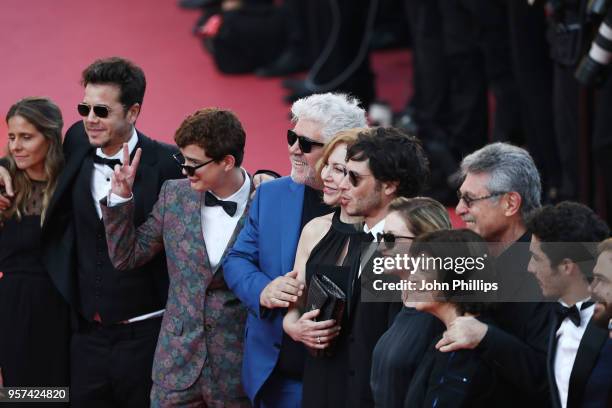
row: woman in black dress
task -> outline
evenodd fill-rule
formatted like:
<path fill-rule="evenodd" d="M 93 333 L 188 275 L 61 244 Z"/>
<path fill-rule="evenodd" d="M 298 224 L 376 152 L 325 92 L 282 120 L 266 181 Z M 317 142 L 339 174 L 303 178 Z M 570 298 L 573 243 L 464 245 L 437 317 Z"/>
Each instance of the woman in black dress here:
<path fill-rule="evenodd" d="M 494 306 L 491 302 L 495 297 L 481 289 L 484 282 L 492 283 L 494 274 L 488 262 L 488 250 L 486 242 L 477 234 L 467 229 L 460 230 L 442 230 L 429 233 L 419 236 L 410 247 L 409 254 L 414 257 L 419 256 L 445 259 L 444 265 L 417 270 L 410 278 L 420 288 L 422 281 L 443 283 L 431 291 L 422 291 L 413 296 L 419 299 L 413 306 L 419 311 L 428 313 L 440 320 L 447 329 L 461 316 L 472 316 L 492 326 L 496 326 L 489 313 Z M 514 389 L 504 378 L 496 375 L 496 370 L 481 357 L 482 351 L 477 349 L 468 349 L 451 352 L 441 352 L 435 347 L 443 336 L 439 335 L 430 343 L 412 379 L 404 401 L 404 408 L 458 408 L 499 407 L 512 406 L 511 399 L 508 394 Z M 472 267 L 468 267 L 468 259 L 473 259 Z M 480 286 L 472 284 L 477 281 L 481 282 Z M 449 257 L 455 261 L 448 262 Z"/>
<path fill-rule="evenodd" d="M 312 351 L 329 349 L 333 342 L 333 352 L 321 357 L 307 355 L 303 376 L 302 407 L 343 407 L 347 386 L 342 383 L 346 376 L 347 364 L 347 348 L 342 345 L 348 340 L 340 329 L 343 323 L 330 320 L 316 322 L 319 309 L 301 313 L 308 289 L 299 301 L 290 307 L 283 322 L 285 332 L 296 341 L 301 342 Z M 361 242 L 361 220 L 347 215 L 339 206 L 334 213 L 313 219 L 303 229 L 298 246 L 294 268 L 298 273 L 298 278 L 308 286 L 314 274 L 325 275 L 346 293 L 348 288 L 351 266 L 359 255 Z M 345 175 L 345 160 L 347 147 L 356 141 L 357 135 L 363 129 L 355 129 L 340 132 L 326 145 L 318 167 L 320 176 L 324 184 L 323 197 L 325 203 L 331 206 L 337 206 L 340 201 L 340 191 L 338 187 Z"/>
<path fill-rule="evenodd" d="M 393 408 L 402 406 L 410 381 L 426 350 L 434 338 L 443 332 L 444 326 L 437 318 L 427 313 L 419 311 L 405 304 L 410 301 L 404 296 L 404 307 L 397 315 L 392 325 L 381 337 L 375 347 L 372 358 L 371 386 L 375 407 Z M 407 198 L 401 197 L 394 200 L 389 207 L 389 212 L 385 219 L 385 227 L 382 240 L 386 242 L 382 255 L 391 256 L 407 252 L 413 239 L 422 234 L 437 230 L 452 228 L 447 210 L 444 206 L 435 200 L 425 197 Z"/>
<path fill-rule="evenodd" d="M 12 177 L 15 193 L 10 207 L 0 213 L 0 367 L 4 386 L 68 386 L 69 314 L 68 307 L 55 287 L 43 265 L 40 241 L 45 212 L 64 163 L 61 136 L 63 123 L 60 109 L 50 99 L 33 97 L 21 100 L 11 107 L 6 116 L 8 128 L 8 155 L 3 159 Z"/>

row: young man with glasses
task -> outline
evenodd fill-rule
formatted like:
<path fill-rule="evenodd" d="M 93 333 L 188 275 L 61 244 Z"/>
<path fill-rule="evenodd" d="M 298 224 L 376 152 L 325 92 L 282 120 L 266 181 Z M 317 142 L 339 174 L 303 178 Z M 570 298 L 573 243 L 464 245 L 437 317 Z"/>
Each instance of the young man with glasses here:
<path fill-rule="evenodd" d="M 531 236 L 525 225 L 525 219 L 530 212 L 540 207 L 541 186 L 539 173 L 532 158 L 526 150 L 504 143 L 493 143 L 482 148 L 465 157 L 460 165 L 463 181 L 458 192 L 458 201 L 456 212 L 466 224 L 467 228 L 481 235 L 490 245 L 490 252 L 496 256 L 495 264 L 498 286 L 497 298 L 499 302 L 493 314 L 497 327 L 491 327 L 474 317 L 459 317 L 436 346 L 440 351 L 447 352 L 463 349 L 479 348 L 485 357 L 498 371 L 499 375 L 509 378 L 509 382 L 514 388 L 510 394 L 514 399 L 508 402 L 514 406 L 549 405 L 546 379 L 546 350 L 548 338 L 548 321 L 550 309 L 548 304 L 541 302 L 541 292 L 534 277 L 526 271 L 530 256 L 528 246 Z"/>
<path fill-rule="evenodd" d="M 246 171 L 241 167 L 246 136 L 240 121 L 231 111 L 207 107 L 196 112 L 185 119 L 175 134 L 175 141 L 181 152 L 174 157 L 188 179 L 166 181 L 148 220 L 136 229 L 132 220 L 134 175 L 139 164 L 141 151 L 137 152 L 132 164 L 125 144 L 122 165 L 115 168 L 108 205 L 103 201 L 102 208 L 110 257 L 115 267 L 127 275 L 131 270 L 159 253 L 165 253 L 170 281 L 167 303 L 153 366 L 152 406 L 180 406 L 192 404 L 207 406 L 250 407 L 240 380 L 246 310 L 226 285 L 221 266 L 226 249 L 232 245 L 245 220 L 250 194 L 254 188 Z"/>
<path fill-rule="evenodd" d="M 349 147 L 346 158 L 346 175 L 339 186 L 341 193 L 341 204 L 348 215 L 364 217 L 364 240 L 373 241 L 378 234 L 383 234 L 384 220 L 389 210 L 390 203 L 398 197 L 415 197 L 422 192 L 429 173 L 429 164 L 419 141 L 401 130 L 393 128 L 374 128 L 360 133 L 356 143 Z M 372 356 L 374 348 L 380 337 L 388 330 L 402 305 L 398 302 L 361 302 L 361 291 L 362 273 L 370 275 L 372 270 L 367 259 L 371 249 L 361 254 L 361 262 L 352 268 L 347 299 L 348 325 L 342 328 L 347 343 L 338 345 L 346 350 L 348 363 L 341 384 L 346 384 L 346 407 L 369 407 L 374 405 L 370 382 Z"/>
<path fill-rule="evenodd" d="M 168 276 L 163 256 L 158 256 L 126 273 L 117 271 L 109 259 L 99 200 L 108 195 L 114 166 L 122 161 L 122 145 L 126 142 L 131 156 L 140 147 L 144 156 L 135 177 L 133 222 L 140 226 L 152 209 L 164 180 L 182 178 L 180 170 L 171 157 L 177 149 L 153 140 L 136 130 L 135 124 L 140 112 L 146 87 L 145 75 L 142 69 L 125 59 L 115 57 L 95 61 L 83 71 L 81 83 L 84 87 L 84 96 L 76 109 L 84 118 L 68 130 L 63 143 L 66 163 L 48 208 L 42 231 L 43 259 L 54 283 L 74 311 L 71 345 L 71 406 L 78 407 L 150 406 L 151 370 L 168 288 Z"/>
<path fill-rule="evenodd" d="M 224 273 L 227 284 L 247 307 L 248 311 L 242 378 L 245 390 L 255 407 L 299 407 L 301 402 L 302 376 L 305 349 L 301 344 L 295 342 L 283 332 L 282 321 L 290 302 L 294 302 L 303 290 L 303 285 L 297 279 L 297 273 L 292 271 L 298 242 L 303 226 L 312 219 L 333 211 L 322 203 L 321 182 L 317 179 L 315 166 L 322 153 L 322 146 L 341 130 L 366 126 L 365 111 L 358 106 L 359 102 L 342 94 L 327 93 L 315 95 L 296 101 L 291 109 L 295 126 L 287 135 L 288 150 L 291 163 L 291 177 L 284 177 L 261 185 L 258 189 L 249 212 L 248 220 L 225 260 Z"/>

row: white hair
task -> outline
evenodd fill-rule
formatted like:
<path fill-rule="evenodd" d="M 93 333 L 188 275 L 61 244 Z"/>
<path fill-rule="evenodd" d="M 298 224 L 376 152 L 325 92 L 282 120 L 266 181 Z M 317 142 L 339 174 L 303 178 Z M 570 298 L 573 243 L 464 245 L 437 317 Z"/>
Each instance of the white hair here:
<path fill-rule="evenodd" d="M 367 127 L 366 115 L 365 110 L 359 107 L 359 99 L 340 93 L 326 93 L 322 94 L 316 94 L 300 99 L 293 104 L 291 110 L 293 123 L 299 120 L 307 120 L 312 121 L 321 125 L 321 135 L 324 142 L 328 142 L 334 135 L 340 131 L 355 128 L 362 128 Z"/>

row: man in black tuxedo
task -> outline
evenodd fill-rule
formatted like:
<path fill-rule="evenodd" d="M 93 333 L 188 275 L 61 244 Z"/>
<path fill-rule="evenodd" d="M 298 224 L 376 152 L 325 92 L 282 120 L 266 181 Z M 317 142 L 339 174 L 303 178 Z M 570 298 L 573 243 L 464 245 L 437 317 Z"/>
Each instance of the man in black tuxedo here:
<path fill-rule="evenodd" d="M 129 273 L 115 271 L 109 259 L 99 200 L 108 195 L 114 165 L 121 163 L 123 142 L 128 144 L 132 157 L 138 147 L 142 149 L 142 161 L 134 180 L 135 225 L 143 223 L 157 199 L 162 184 L 165 180 L 183 177 L 172 158 L 175 148 L 156 142 L 134 128 L 141 108 L 146 86 L 143 70 L 123 58 L 109 58 L 96 61 L 83 71 L 84 98 L 77 108 L 83 120 L 71 126 L 64 139 L 65 166 L 48 207 L 42 231 L 44 261 L 55 285 L 73 309 L 73 335 L 71 341 L 71 377 L 70 398 L 73 407 L 149 407 L 152 363 L 168 288 L 168 279 L 164 259 L 159 257 Z"/>
<path fill-rule="evenodd" d="M 583 408 L 593 408 L 605 406 L 612 406 L 612 238 L 608 238 L 599 244 L 597 262 L 593 271 L 593 280 L 590 286 L 593 300 L 596 302 L 592 320 L 609 333 L 609 336 L 601 350 L 599 357 L 592 371 L 584 390 Z"/>
<path fill-rule="evenodd" d="M 547 206 L 535 212 L 530 218 L 527 225 L 532 234 L 530 249 L 532 256 L 527 270 L 536 276 L 545 297 L 558 300 L 556 312 L 551 318 L 551 332 L 548 350 L 548 376 L 553 408 L 577 408 L 582 406 L 586 384 L 608 336 L 608 331 L 598 326 L 592 318 L 595 309 L 590 295 L 589 284 L 595 263 L 593 251 L 588 249 L 585 243 L 596 243 L 609 236 L 609 229 L 605 222 L 589 208 L 581 204 L 565 201 L 554 206 Z"/>
<path fill-rule="evenodd" d="M 455 212 L 466 222 L 466 227 L 482 236 L 490 245 L 490 251 L 495 257 L 496 279 L 499 285 L 498 302 L 492 316 L 497 325 L 488 325 L 474 317 L 458 317 L 436 346 L 441 352 L 450 352 L 463 349 L 478 349 L 482 354 L 482 358 L 495 368 L 497 374 L 513 387 L 511 403 L 515 406 L 547 406 L 548 396 L 546 377 L 546 350 L 548 338 L 549 305 L 540 301 L 541 293 L 534 278 L 526 271 L 530 256 L 527 246 L 531 237 L 525 225 L 526 214 L 540 206 L 541 192 L 540 176 L 532 158 L 526 150 L 506 143 L 493 143 L 482 148 L 465 157 L 461 164 L 463 181 L 458 192 L 458 202 Z"/>
<path fill-rule="evenodd" d="M 382 234 L 389 205 L 396 197 L 415 197 L 421 193 L 429 172 L 429 163 L 419 141 L 401 130 L 393 128 L 374 128 L 360 133 L 355 144 L 349 147 L 346 158 L 346 175 L 338 187 L 342 191 L 341 202 L 347 213 L 352 216 L 360 216 L 364 218 L 364 241 L 377 241 L 378 234 Z M 370 385 L 372 353 L 379 339 L 391 325 L 402 306 L 401 302 L 362 302 L 362 281 L 364 290 L 369 289 L 372 273 L 369 253 L 372 248 L 364 249 L 359 262 L 354 265 L 351 271 L 351 283 L 347 295 L 348 325 L 342 328 L 343 334 L 339 337 L 337 347 L 338 353 L 344 355 L 348 364 L 345 371 L 346 378 L 341 379 L 339 384 L 345 387 L 346 407 L 374 407 L 374 402 Z"/>

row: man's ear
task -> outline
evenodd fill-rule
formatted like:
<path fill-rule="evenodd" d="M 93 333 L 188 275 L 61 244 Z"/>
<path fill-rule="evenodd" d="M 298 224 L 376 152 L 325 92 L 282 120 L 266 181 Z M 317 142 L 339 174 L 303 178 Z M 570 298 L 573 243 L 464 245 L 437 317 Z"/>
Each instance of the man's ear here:
<path fill-rule="evenodd" d="M 396 195 L 397 193 L 399 182 L 397 181 L 392 181 L 390 182 L 382 182 L 383 191 L 385 195 L 389 196 Z"/>
<path fill-rule="evenodd" d="M 571 259 L 569 258 L 565 258 L 563 259 L 562 259 L 558 266 L 558 268 L 564 275 L 568 276 L 572 274 L 577 274 L 582 275 L 582 273 L 578 264 Z"/>
<path fill-rule="evenodd" d="M 516 192 L 507 192 L 503 198 L 503 202 L 502 203 L 505 216 L 512 216 L 520 212 L 522 203 L 522 198 L 520 194 Z"/>
<path fill-rule="evenodd" d="M 228 171 L 234 168 L 236 164 L 236 160 L 234 156 L 232 155 L 227 155 L 225 156 L 224 156 L 221 162 L 223 166 L 224 171 Z"/>
<path fill-rule="evenodd" d="M 128 121 L 130 124 L 134 125 L 139 115 L 141 107 L 139 103 L 135 103 L 127 110 L 126 117 Z"/>

